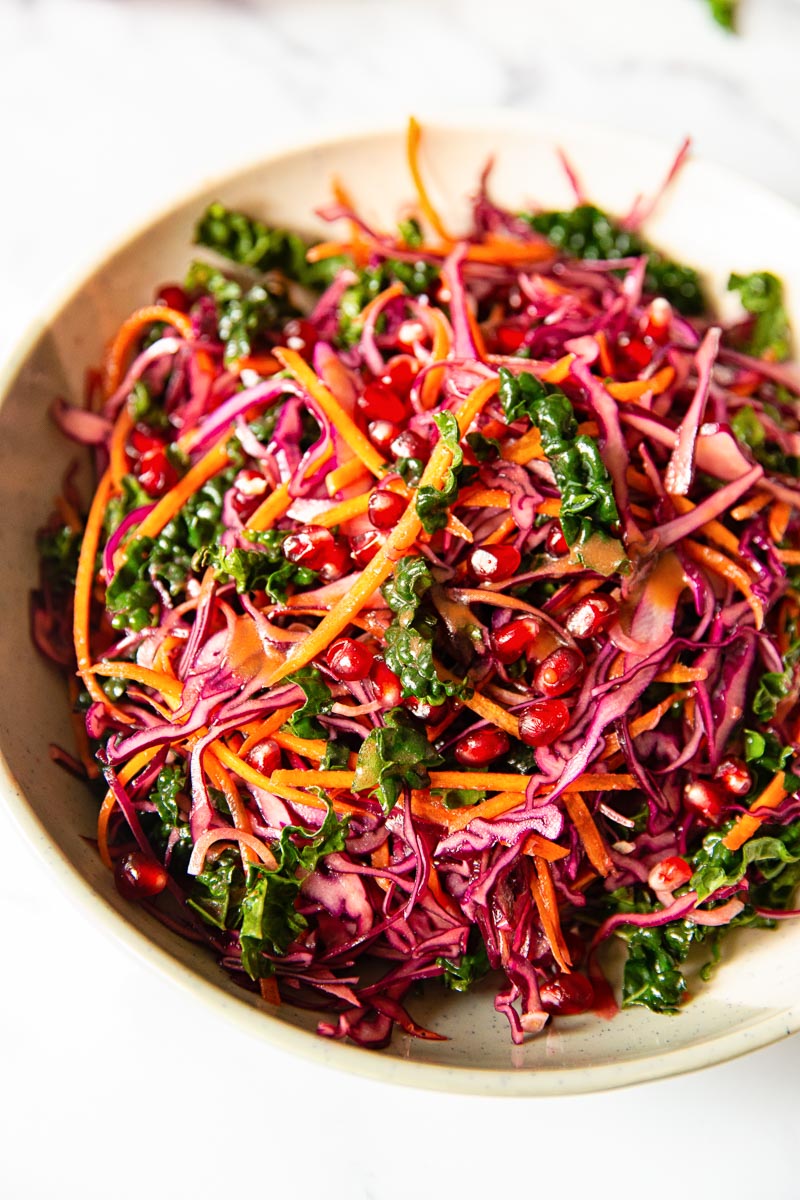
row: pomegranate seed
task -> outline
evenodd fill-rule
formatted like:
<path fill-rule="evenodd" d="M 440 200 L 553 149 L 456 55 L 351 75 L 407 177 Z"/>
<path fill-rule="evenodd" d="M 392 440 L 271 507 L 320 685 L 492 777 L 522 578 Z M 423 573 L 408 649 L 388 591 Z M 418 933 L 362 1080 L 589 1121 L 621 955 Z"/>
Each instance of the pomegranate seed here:
<path fill-rule="evenodd" d="M 383 707 L 393 708 L 400 704 L 402 690 L 399 678 L 386 664 L 381 658 L 375 658 L 370 674 L 376 697 L 381 700 Z"/>
<path fill-rule="evenodd" d="M 164 438 L 151 433 L 150 431 L 139 428 L 135 428 L 131 435 L 131 444 L 134 450 L 140 455 L 153 450 L 162 450 L 166 443 Z"/>
<path fill-rule="evenodd" d="M 344 543 L 335 541 L 327 553 L 324 561 L 317 569 L 322 580 L 327 583 L 340 579 L 352 569 L 352 561 L 347 547 Z"/>
<path fill-rule="evenodd" d="M 403 399 L 393 390 L 383 383 L 372 383 L 367 385 L 364 392 L 357 400 L 357 408 L 366 421 L 385 420 L 395 423 L 400 423 L 406 419 L 408 411 Z"/>
<path fill-rule="evenodd" d="M 706 822 L 713 825 L 719 822 L 724 812 L 725 802 L 720 788 L 712 782 L 701 780 L 696 780 L 686 785 L 684 792 L 684 802 L 687 808 L 695 812 Z"/>
<path fill-rule="evenodd" d="M 308 524 L 304 529 L 288 535 L 283 542 L 283 554 L 291 562 L 316 570 L 320 569 L 328 559 L 336 543 L 334 537 L 327 528 Z"/>
<path fill-rule="evenodd" d="M 168 284 L 161 287 L 158 292 L 156 298 L 156 303 L 163 305 L 177 311 L 183 312 L 187 312 L 190 306 L 188 297 L 184 289 L 177 285 Z"/>
<path fill-rule="evenodd" d="M 422 721 L 428 723 L 441 721 L 448 710 L 448 701 L 438 706 L 412 696 L 403 699 L 402 704 L 410 711 L 413 716 Z"/>
<path fill-rule="evenodd" d="M 521 740 L 533 747 L 547 746 L 557 740 L 569 725 L 570 717 L 569 710 L 564 700 L 548 698 L 532 702 L 519 713 L 519 732 Z"/>
<path fill-rule="evenodd" d="M 267 488 L 267 482 L 263 474 L 253 469 L 242 469 L 235 478 L 231 498 L 231 504 L 237 516 L 242 522 L 254 511 Z"/>
<path fill-rule="evenodd" d="M 365 533 L 353 536 L 350 540 L 350 553 L 355 564 L 363 569 L 372 561 L 384 541 L 384 537 L 375 530 L 370 530 Z"/>
<path fill-rule="evenodd" d="M 368 514 L 370 522 L 375 528 L 384 530 L 393 528 L 403 515 L 406 510 L 408 503 L 407 499 L 396 493 L 384 489 L 380 489 L 373 492 L 370 496 L 368 506 Z"/>
<path fill-rule="evenodd" d="M 159 447 L 145 452 L 139 460 L 139 482 L 147 494 L 151 497 L 159 496 L 177 483 L 178 477 L 176 470 L 169 461 L 163 449 Z"/>
<path fill-rule="evenodd" d="M 407 356 L 397 356 L 387 366 L 385 372 L 381 377 L 381 382 L 387 385 L 395 392 L 402 397 L 407 397 L 414 383 L 420 366 L 415 359 Z"/>
<path fill-rule="evenodd" d="M 617 613 L 617 606 L 615 601 L 603 595 L 590 595 L 581 600 L 567 612 L 564 622 L 565 628 L 574 638 L 581 639 L 594 637 L 607 628 Z"/>
<path fill-rule="evenodd" d="M 305 359 L 309 360 L 318 339 L 317 331 L 312 323 L 302 318 L 291 318 L 285 325 L 283 329 L 282 340 L 287 347 L 299 354 Z"/>
<path fill-rule="evenodd" d="M 500 729 L 488 728 L 465 735 L 455 748 L 455 758 L 462 766 L 481 766 L 508 752 L 510 744 L 508 735 Z"/>
<path fill-rule="evenodd" d="M 570 691 L 579 684 L 584 674 L 585 664 L 582 655 L 569 647 L 559 647 L 548 655 L 540 664 L 534 676 L 534 688 L 546 697 L 558 697 Z"/>
<path fill-rule="evenodd" d="M 518 351 L 525 339 L 526 333 L 525 329 L 518 326 L 504 324 L 499 326 L 495 332 L 495 336 L 498 352 L 502 354 L 513 355 Z"/>
<path fill-rule="evenodd" d="M 248 753 L 246 757 L 249 764 L 264 775 L 270 775 L 280 767 L 282 759 L 281 749 L 272 738 L 266 738 L 254 746 Z"/>
<path fill-rule="evenodd" d="M 468 556 L 467 563 L 469 569 L 476 580 L 487 581 L 507 578 L 511 576 L 518 570 L 521 560 L 520 552 L 511 545 L 485 545 L 473 549 Z"/>
<path fill-rule="evenodd" d="M 662 297 L 656 297 L 649 307 L 643 331 L 644 335 L 650 337 L 655 343 L 662 344 L 667 341 L 673 314 L 672 307 L 669 301 Z"/>
<path fill-rule="evenodd" d="M 560 521 L 554 520 L 547 534 L 545 545 L 548 553 L 555 556 L 562 556 L 568 553 L 569 547 L 564 536 Z"/>
<path fill-rule="evenodd" d="M 168 874 L 165 868 L 155 859 L 138 850 L 133 850 L 122 857 L 115 863 L 114 878 L 118 892 L 127 900 L 136 901 L 154 896 L 164 891 L 168 881 Z"/>
<path fill-rule="evenodd" d="M 387 420 L 376 420 L 369 423 L 367 428 L 370 439 L 378 450 L 387 455 L 390 451 L 393 443 L 399 436 L 401 431 L 399 426 Z"/>
<path fill-rule="evenodd" d="M 715 777 L 725 790 L 739 797 L 746 796 L 752 788 L 752 775 L 745 763 L 735 758 L 730 758 L 721 762 L 715 773 Z"/>
<path fill-rule="evenodd" d="M 509 664 L 519 659 L 523 652 L 532 644 L 539 632 L 538 623 L 532 618 L 521 618 L 511 621 L 498 631 L 491 634 L 492 645 L 497 658 L 501 663 Z"/>
<path fill-rule="evenodd" d="M 327 665 L 335 676 L 341 681 L 361 681 L 369 675 L 374 661 L 374 655 L 365 645 L 348 637 L 343 637 L 336 640 L 329 649 L 326 656 Z"/>
<path fill-rule="evenodd" d="M 540 999 L 544 1010 L 552 1014 L 567 1015 L 575 1015 L 588 1011 L 594 1004 L 594 988 L 586 976 L 578 972 L 560 973 L 540 986 Z"/>
<path fill-rule="evenodd" d="M 652 346 L 647 344 L 645 340 L 637 338 L 630 338 L 626 335 L 622 335 L 619 339 L 618 343 L 629 363 L 638 371 L 649 365 L 652 358 Z"/>
<path fill-rule="evenodd" d="M 392 454 L 397 458 L 427 459 L 429 446 L 418 434 L 411 430 L 404 430 L 395 437 L 390 446 Z"/>
<path fill-rule="evenodd" d="M 679 887 L 688 882 L 692 874 L 691 868 L 683 858 L 678 856 L 672 856 L 664 859 L 653 867 L 648 878 L 648 884 L 655 891 L 673 892 Z"/>

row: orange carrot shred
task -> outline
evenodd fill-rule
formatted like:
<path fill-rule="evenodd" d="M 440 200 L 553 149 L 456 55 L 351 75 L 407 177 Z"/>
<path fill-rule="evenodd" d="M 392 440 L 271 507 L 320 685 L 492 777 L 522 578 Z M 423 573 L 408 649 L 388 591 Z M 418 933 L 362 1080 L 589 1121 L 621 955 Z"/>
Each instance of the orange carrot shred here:
<path fill-rule="evenodd" d="M 108 397 L 114 394 L 122 382 L 129 355 L 136 341 L 146 326 L 160 322 L 172 325 L 183 338 L 189 340 L 194 336 L 191 319 L 185 314 L 163 305 L 151 305 L 139 309 L 126 319 L 120 327 L 110 348 L 106 359 L 104 371 L 104 393 Z"/>
<path fill-rule="evenodd" d="M 409 169 L 417 192 L 421 211 L 428 223 L 438 236 L 446 242 L 450 242 L 454 240 L 447 231 L 438 213 L 431 202 L 424 184 L 419 166 L 418 157 L 419 145 L 421 137 L 421 129 L 417 120 L 413 116 L 409 118 L 407 130 L 407 156 Z"/>
<path fill-rule="evenodd" d="M 542 923 L 542 927 L 555 959 L 562 971 L 569 972 L 571 968 L 571 959 L 561 926 L 556 893 L 548 863 L 543 858 L 535 857 L 534 862 L 536 876 L 531 878 L 531 891 Z"/>
<path fill-rule="evenodd" d="M 752 811 L 740 816 L 732 828 L 723 839 L 723 845 L 730 851 L 738 851 L 762 825 L 764 819 L 752 815 Z M 751 805 L 751 810 L 772 809 L 776 808 L 788 794 L 785 785 L 785 772 L 780 770 Z"/>
<path fill-rule="evenodd" d="M 606 877 L 613 869 L 613 865 L 604 842 L 596 826 L 593 818 L 580 792 L 564 792 L 565 807 L 578 832 L 590 862 L 597 872 Z"/>

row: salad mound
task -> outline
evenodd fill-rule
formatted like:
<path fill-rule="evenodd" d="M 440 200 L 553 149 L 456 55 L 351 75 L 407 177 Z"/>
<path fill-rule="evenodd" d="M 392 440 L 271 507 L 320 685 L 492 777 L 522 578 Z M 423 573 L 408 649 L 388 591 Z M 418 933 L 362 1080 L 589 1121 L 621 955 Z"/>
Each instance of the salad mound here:
<path fill-rule="evenodd" d="M 800 870 L 800 781 L 793 768 L 800 737 L 800 379 L 788 359 L 791 340 L 780 279 L 767 271 L 729 278 L 742 310 L 734 325 L 720 324 L 698 273 L 650 246 L 641 228 L 659 196 L 618 220 L 588 202 L 571 167 L 576 205 L 567 211 L 508 211 L 494 202 L 484 173 L 466 234 L 449 230 L 428 197 L 418 160 L 420 127 L 410 122 L 407 152 L 417 195 L 393 232 L 370 227 L 340 183 L 325 216 L 336 237 L 315 244 L 215 202 L 199 219 L 195 240 L 207 253 L 122 324 L 80 407 L 58 400 L 52 413 L 65 434 L 91 449 L 96 479 L 88 506 L 71 471 L 49 525 L 40 533 L 41 583 L 33 598 L 33 638 L 68 677 L 78 750 L 51 753 L 98 792 L 97 849 L 122 893 L 213 952 L 236 981 L 264 997 L 318 1010 L 320 1034 L 383 1047 L 396 1027 L 418 1038 L 440 1038 L 413 1019 L 415 984 L 464 991 L 493 971 L 496 1001 L 517 1043 L 555 1017 L 616 1007 L 603 955 L 610 939 L 627 946 L 620 1002 L 671 1014 L 687 999 L 692 957 L 705 978 L 716 966 L 726 931 L 790 918 Z"/>

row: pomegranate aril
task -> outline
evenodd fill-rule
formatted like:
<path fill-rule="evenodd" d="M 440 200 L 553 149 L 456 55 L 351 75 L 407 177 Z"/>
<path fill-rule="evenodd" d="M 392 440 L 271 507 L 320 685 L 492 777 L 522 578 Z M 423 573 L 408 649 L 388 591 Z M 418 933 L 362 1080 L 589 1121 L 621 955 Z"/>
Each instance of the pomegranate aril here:
<path fill-rule="evenodd" d="M 393 455 L 398 458 L 427 459 L 430 445 L 422 437 L 411 430 L 404 430 L 397 435 L 392 442 L 390 448 Z"/>
<path fill-rule="evenodd" d="M 720 821 L 725 809 L 725 799 L 721 789 L 717 784 L 704 780 L 695 780 L 684 787 L 684 802 L 687 808 L 696 813 L 707 823 L 714 825 Z"/>
<path fill-rule="evenodd" d="M 510 741 L 508 735 L 502 730 L 489 728 L 470 733 L 464 736 L 457 745 L 454 752 L 456 760 L 463 766 L 481 766 L 508 752 Z"/>
<path fill-rule="evenodd" d="M 139 455 L 155 450 L 163 450 L 166 443 L 166 439 L 147 430 L 136 428 L 131 432 L 131 446 Z"/>
<path fill-rule="evenodd" d="M 355 564 L 363 569 L 373 560 L 384 540 L 384 536 L 373 529 L 361 534 L 353 536 L 350 540 L 350 554 Z"/>
<path fill-rule="evenodd" d="M 316 570 L 320 569 L 327 560 L 336 544 L 334 537 L 328 529 L 320 526 L 308 525 L 304 529 L 288 535 L 283 542 L 283 555 L 291 562 Z"/>
<path fill-rule="evenodd" d="M 140 456 L 138 474 L 139 483 L 147 494 L 155 499 L 176 484 L 179 476 L 165 453 L 162 447 L 146 451 Z"/>
<path fill-rule="evenodd" d="M 155 859 L 138 850 L 133 850 L 117 860 L 114 869 L 114 878 L 118 892 L 127 900 L 142 900 L 159 894 L 164 891 L 168 881 L 168 874 L 165 868 Z"/>
<path fill-rule="evenodd" d="M 326 662 L 330 670 L 340 681 L 361 681 L 369 675 L 374 659 L 373 653 L 363 644 L 348 637 L 343 637 L 336 640 L 330 647 L 326 656 Z"/>
<path fill-rule="evenodd" d="M 400 435 L 400 426 L 390 421 L 381 419 L 369 422 L 367 431 L 371 441 L 382 453 L 389 454 L 393 443 Z"/>
<path fill-rule="evenodd" d="M 653 867 L 648 878 L 648 884 L 653 890 L 671 892 L 689 881 L 692 875 L 692 870 L 688 864 L 682 857 L 672 856 L 664 859 Z"/>
<path fill-rule="evenodd" d="M 251 469 L 244 469 L 239 472 L 234 481 L 231 497 L 231 503 L 234 510 L 239 519 L 243 520 L 252 513 L 267 489 L 267 481 L 263 474 Z"/>
<path fill-rule="evenodd" d="M 263 774 L 270 775 L 280 767 L 282 759 L 281 749 L 272 738 L 267 738 L 253 746 L 247 754 L 247 762 L 254 768 Z"/>
<path fill-rule="evenodd" d="M 617 614 L 617 605 L 614 600 L 603 595 L 591 595 L 584 598 L 567 611 L 564 621 L 564 626 L 571 636 L 577 639 L 584 639 L 594 637 L 607 628 Z"/>
<path fill-rule="evenodd" d="M 156 298 L 156 303 L 163 305 L 177 311 L 183 312 L 187 312 L 189 308 L 189 300 L 187 295 L 183 288 L 177 285 L 167 284 L 161 287 L 158 292 Z"/>
<path fill-rule="evenodd" d="M 569 709 L 562 699 L 542 699 L 529 704 L 519 713 L 519 734 L 522 741 L 533 747 L 547 746 L 555 742 L 568 727 L 570 719 Z"/>
<path fill-rule="evenodd" d="M 343 543 L 335 541 L 325 556 L 324 560 L 318 567 L 314 568 L 318 571 L 323 582 L 327 583 L 336 581 L 351 571 L 353 565 L 348 549 Z"/>
<path fill-rule="evenodd" d="M 715 778 L 727 792 L 739 797 L 747 796 L 752 787 L 752 775 L 745 763 L 738 759 L 729 758 L 720 763 L 715 773 Z"/>
<path fill-rule="evenodd" d="M 406 356 L 398 356 L 387 365 L 384 373 L 381 377 L 381 382 L 387 385 L 400 396 L 404 397 L 408 395 L 414 383 L 419 367 L 416 359 Z"/>
<path fill-rule="evenodd" d="M 442 720 L 448 709 L 448 702 L 446 701 L 442 704 L 437 706 L 413 696 L 402 699 L 403 706 L 409 710 L 414 717 L 426 723 L 437 723 Z"/>
<path fill-rule="evenodd" d="M 467 559 L 468 569 L 477 581 L 491 581 L 510 577 L 518 570 L 521 560 L 521 555 L 515 547 L 508 545 L 487 545 L 473 548 Z"/>
<path fill-rule="evenodd" d="M 512 355 L 517 352 L 525 340 L 526 330 L 520 326 L 508 325 L 499 325 L 495 332 L 495 339 L 498 352 L 507 355 Z"/>
<path fill-rule="evenodd" d="M 651 338 L 655 343 L 662 344 L 668 339 L 673 313 L 672 307 L 669 301 L 662 297 L 657 297 L 652 301 L 647 312 L 643 330 L 644 335 Z"/>
<path fill-rule="evenodd" d="M 594 1003 L 594 987 L 586 976 L 578 972 L 560 973 L 540 986 L 540 1000 L 545 1011 L 552 1014 L 565 1015 L 576 1015 L 590 1010 Z"/>
<path fill-rule="evenodd" d="M 556 519 L 552 524 L 548 532 L 545 543 L 546 549 L 549 554 L 556 556 L 562 556 L 568 553 L 569 547 L 563 532 L 560 522 Z"/>
<path fill-rule="evenodd" d="M 386 664 L 381 658 L 375 658 L 370 674 L 376 698 L 380 700 L 384 707 L 393 708 L 400 704 L 402 696 L 402 690 L 399 678 Z"/>
<path fill-rule="evenodd" d="M 585 668 L 585 663 L 581 654 L 569 647 L 560 647 L 548 655 L 540 664 L 534 676 L 534 687 L 539 693 L 547 697 L 557 697 L 565 694 L 573 689 L 581 682 Z"/>
<path fill-rule="evenodd" d="M 313 324 L 303 318 L 292 318 L 284 326 L 282 336 L 282 343 L 292 350 L 299 354 L 304 358 L 309 359 L 318 339 L 317 331 Z"/>
<path fill-rule="evenodd" d="M 394 390 L 382 383 L 372 383 L 367 385 L 362 395 L 358 397 L 356 404 L 358 410 L 367 422 L 375 420 L 385 420 L 395 423 L 400 423 L 406 419 L 408 412 L 405 402 Z"/>
<path fill-rule="evenodd" d="M 509 622 L 498 631 L 492 633 L 491 638 L 493 648 L 496 656 L 501 663 L 509 664 L 518 660 L 525 650 L 532 644 L 539 632 L 538 622 L 533 618 L 520 618 Z"/>
<path fill-rule="evenodd" d="M 394 527 L 406 511 L 408 500 L 400 495 L 385 489 L 379 489 L 371 493 L 368 504 L 368 514 L 370 522 L 375 528 L 383 530 L 390 529 Z"/>
<path fill-rule="evenodd" d="M 622 335 L 618 343 L 629 363 L 638 371 L 649 365 L 653 352 L 652 345 L 648 345 L 647 341 L 639 338 L 628 338 L 627 335 Z"/>

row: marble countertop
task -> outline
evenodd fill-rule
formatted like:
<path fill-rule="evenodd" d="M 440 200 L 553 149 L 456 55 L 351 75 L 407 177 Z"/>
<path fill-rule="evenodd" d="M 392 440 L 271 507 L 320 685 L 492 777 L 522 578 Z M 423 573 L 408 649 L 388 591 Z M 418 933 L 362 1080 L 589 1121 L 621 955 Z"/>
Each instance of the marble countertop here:
<path fill-rule="evenodd" d="M 654 134 L 675 144 L 689 131 L 700 154 L 736 168 L 800 203 L 800 1 L 741 0 L 741 37 L 725 35 L 698 0 L 375 0 L 0 0 L 0 222 L 4 287 L 0 291 L 0 360 L 26 328 L 101 251 L 176 195 L 278 145 L 356 123 L 444 109 L 477 111 L 498 106 L 593 120 Z M 656 1200 L 713 1178 L 712 1195 L 745 1196 L 768 1180 L 771 1200 L 797 1196 L 794 1172 L 800 1038 L 692 1077 L 607 1095 L 549 1102 L 487 1100 L 398 1092 L 298 1063 L 228 1027 L 204 1033 L 205 1011 L 112 943 L 67 904 L 0 806 L 0 837 L 5 848 L 0 893 L 6 936 L 0 1007 L 2 1192 L 11 1199 L 199 1196 L 252 1185 L 305 1198 L 320 1192 L 334 1200 L 394 1200 L 416 1194 L 484 1195 L 494 1185 L 606 1197 L 632 1185 Z M 741 1111 L 757 1122 L 758 1142 L 737 1155 L 735 1129 Z"/>

